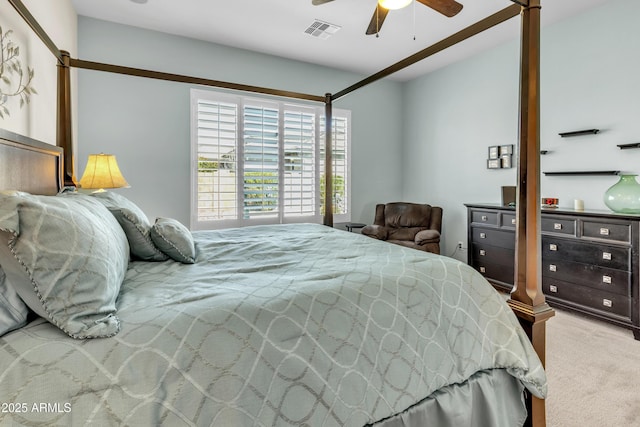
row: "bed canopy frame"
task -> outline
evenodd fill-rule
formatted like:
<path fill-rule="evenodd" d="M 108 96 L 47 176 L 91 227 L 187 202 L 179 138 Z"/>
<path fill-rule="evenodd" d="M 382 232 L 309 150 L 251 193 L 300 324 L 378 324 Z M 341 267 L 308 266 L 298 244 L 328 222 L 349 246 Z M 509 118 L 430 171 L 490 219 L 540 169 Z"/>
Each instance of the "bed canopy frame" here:
<path fill-rule="evenodd" d="M 545 360 L 545 322 L 555 313 L 546 302 L 542 291 L 540 245 L 540 143 L 539 139 L 540 33 L 540 0 L 510 0 L 513 4 L 422 50 L 334 94 L 328 93 L 322 96 L 227 82 L 87 61 L 70 57 L 69 53 L 58 48 L 21 0 L 7 0 L 15 9 L 57 59 L 58 74 L 57 121 L 56 145 L 63 150 L 63 165 L 62 172 L 64 185 L 76 186 L 72 140 L 70 68 L 78 68 L 236 90 L 324 103 L 326 116 L 325 171 L 327 188 L 332 188 L 332 142 L 331 125 L 333 102 L 365 86 L 394 73 L 516 16 L 521 15 L 519 121 L 516 207 L 515 282 L 508 301 L 532 343 L 543 364 Z M 546 426 L 545 402 L 527 393 L 526 403 L 529 416 L 525 425 Z M 324 225 L 333 226 L 333 208 L 332 191 L 326 191 Z"/>

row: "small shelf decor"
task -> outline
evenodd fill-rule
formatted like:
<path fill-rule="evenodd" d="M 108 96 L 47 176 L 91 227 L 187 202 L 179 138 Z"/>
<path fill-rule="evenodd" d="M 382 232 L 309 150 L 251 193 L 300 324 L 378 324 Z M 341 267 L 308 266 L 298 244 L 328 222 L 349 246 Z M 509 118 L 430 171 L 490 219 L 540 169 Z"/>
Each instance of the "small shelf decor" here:
<path fill-rule="evenodd" d="M 621 149 L 627 149 L 640 148 L 640 143 L 630 143 L 628 144 L 618 144 L 617 146 Z"/>
<path fill-rule="evenodd" d="M 576 131 L 564 132 L 558 134 L 562 137 L 569 137 L 578 136 L 582 135 L 595 134 L 599 133 L 600 129 L 588 129 L 584 130 L 580 130 Z"/>
<path fill-rule="evenodd" d="M 599 171 L 595 170 L 593 171 L 558 171 L 542 172 L 548 176 L 559 176 L 580 175 L 619 175 L 621 171 L 615 170 L 603 170 Z"/>

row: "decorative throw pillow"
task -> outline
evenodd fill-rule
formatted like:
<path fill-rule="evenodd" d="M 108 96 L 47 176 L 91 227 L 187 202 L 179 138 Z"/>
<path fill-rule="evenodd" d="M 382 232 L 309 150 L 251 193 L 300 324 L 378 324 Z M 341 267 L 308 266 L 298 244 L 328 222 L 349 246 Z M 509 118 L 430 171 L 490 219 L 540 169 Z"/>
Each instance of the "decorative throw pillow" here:
<path fill-rule="evenodd" d="M 151 224 L 142 210 L 134 203 L 125 197 L 117 193 L 106 191 L 90 193 L 90 195 L 95 197 L 103 203 L 115 217 L 125 233 L 129 242 L 132 256 L 139 259 L 149 261 L 163 261 L 169 258 L 156 247 L 150 237 Z"/>
<path fill-rule="evenodd" d="M 171 258 L 177 261 L 190 264 L 195 263 L 196 252 L 193 237 L 189 230 L 177 220 L 169 218 L 157 218 L 155 223 L 152 228 L 150 234 L 154 243 L 160 250 Z"/>
<path fill-rule="evenodd" d="M 115 315 L 117 297 L 128 266 L 129 246 L 123 230 L 110 212 L 96 199 L 85 197 L 71 197 L 20 195 L 16 196 L 0 196 L 0 229 L 4 235 L 0 243 L 0 263 L 10 284 L 29 308 L 58 327 L 72 338 L 93 338 L 114 336 L 119 330 L 119 321 Z"/>
<path fill-rule="evenodd" d="M 5 274 L 0 268 L 0 337 L 6 333 L 19 328 L 26 324 L 29 309 L 20 298 L 16 291 L 9 284 Z M 9 235 L 4 236 L 5 233 L 0 232 L 0 237 L 6 241 Z"/>

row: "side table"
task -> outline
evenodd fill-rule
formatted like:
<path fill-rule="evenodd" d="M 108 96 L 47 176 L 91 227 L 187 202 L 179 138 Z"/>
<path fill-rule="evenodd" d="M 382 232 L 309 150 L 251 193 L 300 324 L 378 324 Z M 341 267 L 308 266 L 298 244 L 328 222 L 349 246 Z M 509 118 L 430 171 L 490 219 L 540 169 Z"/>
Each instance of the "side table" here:
<path fill-rule="evenodd" d="M 360 223 L 355 223 L 349 222 L 351 223 L 346 223 L 345 226 L 348 231 L 351 232 L 355 229 L 362 228 L 366 226 L 366 224 Z"/>

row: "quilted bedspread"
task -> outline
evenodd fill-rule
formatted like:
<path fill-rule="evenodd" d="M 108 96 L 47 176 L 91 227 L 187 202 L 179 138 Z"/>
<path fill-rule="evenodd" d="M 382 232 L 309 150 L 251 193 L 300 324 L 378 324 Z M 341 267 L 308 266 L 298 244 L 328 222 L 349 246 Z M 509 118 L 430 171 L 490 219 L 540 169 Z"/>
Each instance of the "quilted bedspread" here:
<path fill-rule="evenodd" d="M 451 258 L 434 255 L 314 224 L 279 225 L 194 233 L 198 255 L 193 266 L 172 262 L 131 262 L 117 304 L 122 329 L 114 338 L 73 340 L 41 318 L 0 338 L 0 423 L 63 425 L 161 425 L 270 426 L 276 425 L 359 426 L 400 413 L 444 386 L 461 383 L 481 370 L 504 369 L 538 397 L 546 395 L 546 378 L 539 360 L 503 298 L 472 268 Z"/>

